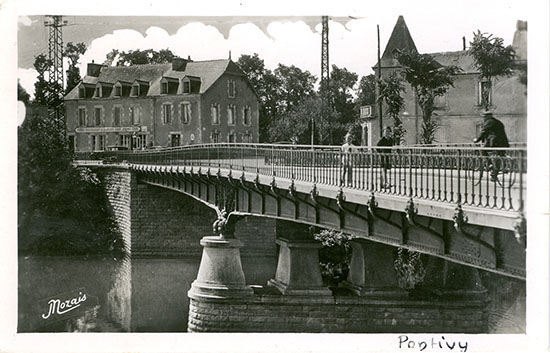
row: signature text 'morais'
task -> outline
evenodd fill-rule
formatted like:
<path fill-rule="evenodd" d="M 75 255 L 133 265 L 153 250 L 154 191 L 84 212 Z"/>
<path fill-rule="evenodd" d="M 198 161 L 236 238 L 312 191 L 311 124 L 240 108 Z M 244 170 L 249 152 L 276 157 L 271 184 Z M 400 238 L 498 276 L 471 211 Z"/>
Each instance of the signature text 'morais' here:
<path fill-rule="evenodd" d="M 418 349 L 419 351 L 430 350 L 442 350 L 453 351 L 466 352 L 468 348 L 468 341 L 457 341 L 445 339 L 445 337 L 438 338 L 432 337 L 431 340 L 414 340 L 410 339 L 407 335 L 401 335 L 398 337 L 399 343 L 399 349 Z"/>
<path fill-rule="evenodd" d="M 42 314 L 42 319 L 48 319 L 52 315 L 56 314 L 61 315 L 71 311 L 79 307 L 86 299 L 86 294 L 81 292 L 80 291 L 78 297 L 76 297 L 63 301 L 59 299 L 52 299 L 48 301 L 48 314 Z"/>

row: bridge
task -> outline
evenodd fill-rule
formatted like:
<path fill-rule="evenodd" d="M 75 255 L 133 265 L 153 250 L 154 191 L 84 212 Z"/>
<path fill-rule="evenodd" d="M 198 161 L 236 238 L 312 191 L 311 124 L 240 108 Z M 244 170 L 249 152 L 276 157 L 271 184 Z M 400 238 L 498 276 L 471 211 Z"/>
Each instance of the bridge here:
<path fill-rule="evenodd" d="M 358 147 L 346 153 L 334 146 L 275 145 L 268 144 L 207 144 L 154 150 L 132 151 L 116 151 L 76 155 L 76 165 L 113 169 L 122 168 L 131 171 L 139 184 L 155 186 L 183 193 L 213 208 L 218 216 L 212 227 L 217 235 L 200 240 L 204 250 L 198 276 L 189 293 L 191 299 L 190 330 L 231 330 L 218 319 L 213 329 L 198 318 L 203 302 L 232 298 L 247 298 L 262 291 L 245 286 L 239 256 L 239 234 L 235 234 L 236 224 L 247 215 L 283 220 L 347 232 L 354 236 L 350 273 L 344 284 L 347 289 L 361 297 L 401 298 L 403 292 L 395 288 L 392 249 L 399 247 L 431 255 L 440 262 L 437 271 L 444 267 L 446 273 L 429 275 L 449 290 L 450 272 L 455 280 L 451 297 L 468 292 L 479 302 L 480 287 L 476 268 L 525 280 L 526 221 L 524 215 L 526 189 L 527 155 L 524 147 L 489 150 L 470 146 L 403 146 L 388 148 Z M 318 245 L 306 236 L 276 239 L 280 248 L 276 276 L 267 286 L 287 296 L 310 296 L 327 299 L 331 292 L 322 285 L 318 268 Z M 453 264 L 461 264 L 461 275 L 448 269 Z M 422 329 L 413 325 L 408 330 Z M 445 330 L 454 330 L 452 323 Z"/>

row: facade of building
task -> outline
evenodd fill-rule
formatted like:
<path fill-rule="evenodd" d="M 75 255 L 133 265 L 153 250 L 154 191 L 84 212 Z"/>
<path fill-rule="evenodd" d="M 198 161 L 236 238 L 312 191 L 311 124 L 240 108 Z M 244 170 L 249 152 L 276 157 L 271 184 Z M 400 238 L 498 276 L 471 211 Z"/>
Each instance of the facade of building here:
<path fill-rule="evenodd" d="M 454 84 L 445 95 L 436 98 L 436 109 L 432 117 L 439 125 L 435 138 L 437 143 L 471 143 L 473 139 L 479 132 L 483 118 L 479 115 L 483 109 L 481 105 L 481 91 L 488 87 L 487 82 L 483 81 L 475 67 L 473 58 L 466 49 L 465 44 L 462 51 L 430 53 L 436 61 L 443 65 L 457 65 L 462 71 L 455 78 Z M 526 142 L 527 136 L 527 86 L 520 78 L 521 72 L 517 71 L 511 76 L 498 78 L 493 80 L 489 97 L 492 110 L 497 118 L 504 123 L 508 137 L 511 142 Z M 398 51 L 404 51 L 417 50 L 411 35 L 402 16 L 400 16 L 395 26 L 381 58 L 381 78 L 387 77 L 393 72 L 401 69 L 397 59 Z M 405 90 L 403 94 L 405 103 L 404 107 L 400 113 L 400 117 L 407 132 L 405 137 L 407 144 L 419 143 L 419 135 L 422 124 L 422 113 L 420 107 L 416 102 L 414 92 L 410 85 L 405 82 Z M 516 33 L 512 45 L 516 51 L 517 62 L 526 64 L 527 26 L 526 22 L 518 21 Z M 380 137 L 379 130 L 380 121 L 376 118 L 369 123 L 369 144 L 376 143 Z M 383 113 L 383 125 L 393 126 L 392 120 Z M 369 111 L 375 116 L 378 109 L 374 105 Z M 373 69 L 377 72 L 377 65 Z"/>
<path fill-rule="evenodd" d="M 65 96 L 68 143 L 77 151 L 99 151 L 111 148 L 143 149 L 155 146 L 169 147 L 205 143 L 232 142 L 258 142 L 258 128 L 259 102 L 258 97 L 242 70 L 231 60 L 192 61 L 188 59 L 174 58 L 173 63 L 109 67 L 92 63 L 88 64 L 87 74 L 79 84 Z"/>

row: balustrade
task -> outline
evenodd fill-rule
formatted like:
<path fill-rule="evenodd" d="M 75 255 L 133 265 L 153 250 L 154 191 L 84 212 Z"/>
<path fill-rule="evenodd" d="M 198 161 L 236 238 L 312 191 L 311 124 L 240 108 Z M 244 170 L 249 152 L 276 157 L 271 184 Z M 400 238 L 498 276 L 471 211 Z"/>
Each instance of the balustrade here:
<path fill-rule="evenodd" d="M 382 193 L 444 202 L 459 203 L 471 206 L 506 210 L 523 211 L 524 202 L 525 174 L 527 170 L 527 155 L 525 147 L 492 149 L 468 146 L 457 146 L 435 145 L 427 146 L 355 147 L 352 152 L 344 153 L 336 146 L 324 146 L 221 143 L 167 148 L 159 150 L 113 151 L 75 154 L 75 160 L 91 160 L 98 159 L 108 163 L 126 161 L 130 163 L 231 169 L 235 172 L 246 172 L 356 190 Z M 345 170 L 352 175 L 344 177 Z"/>

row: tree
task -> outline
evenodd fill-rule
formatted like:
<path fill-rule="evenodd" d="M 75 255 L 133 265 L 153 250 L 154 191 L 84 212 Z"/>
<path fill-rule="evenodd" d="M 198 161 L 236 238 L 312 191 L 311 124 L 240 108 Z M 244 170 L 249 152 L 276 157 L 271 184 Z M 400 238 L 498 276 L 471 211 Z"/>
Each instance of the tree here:
<path fill-rule="evenodd" d="M 18 101 L 22 101 L 23 103 L 28 104 L 30 103 L 30 96 L 24 88 L 23 88 L 18 79 L 17 89 L 18 87 Z"/>
<path fill-rule="evenodd" d="M 356 111 L 359 112 L 359 108 L 362 106 L 375 104 L 376 100 L 376 79 L 374 75 L 370 74 L 361 78 L 359 82 L 358 87 L 356 90 Z"/>
<path fill-rule="evenodd" d="M 453 84 L 455 77 L 461 70 L 456 66 L 443 66 L 428 54 L 420 54 L 415 51 L 399 53 L 398 60 L 403 67 L 403 75 L 406 81 L 412 86 L 415 91 L 419 105 L 422 111 L 423 117 L 423 121 L 421 135 L 421 142 L 425 144 L 430 144 L 434 141 L 435 133 L 438 127 L 436 123 L 431 120 L 434 109 L 434 101 L 435 97 L 445 94 Z"/>
<path fill-rule="evenodd" d="M 474 59 L 474 65 L 479 70 L 481 78 L 487 80 L 488 84 L 483 86 L 481 104 L 483 108 L 488 109 L 492 103 L 489 98 L 492 85 L 492 80 L 497 77 L 512 75 L 514 66 L 515 52 L 511 45 L 505 48 L 503 39 L 498 37 L 494 37 L 490 34 L 484 33 L 478 30 L 474 35 L 473 41 L 470 44 L 469 52 Z"/>
<path fill-rule="evenodd" d="M 110 66 L 112 66 L 120 52 L 116 49 L 112 49 L 109 53 L 106 54 L 106 59 L 103 63 L 103 65 Z"/>
<path fill-rule="evenodd" d="M 388 115 L 393 119 L 393 139 L 395 144 L 400 144 L 404 141 L 404 137 L 406 132 L 399 117 L 399 113 L 404 105 L 404 99 L 400 93 L 405 91 L 400 75 L 393 71 L 389 76 L 381 80 L 380 85 L 379 99 L 386 103 Z"/>
<path fill-rule="evenodd" d="M 113 60 L 118 54 L 118 60 L 116 64 L 118 66 L 143 65 L 141 64 L 157 64 L 170 63 L 175 56 L 172 51 L 168 49 L 164 49 L 157 51 L 152 49 L 142 50 L 131 50 L 128 52 L 119 52 L 114 50 L 107 55 L 107 61 L 114 52 Z"/>
<path fill-rule="evenodd" d="M 314 95 L 301 102 L 291 111 L 278 117 L 270 126 L 270 140 L 275 142 L 280 141 L 290 141 L 294 140 L 299 144 L 311 144 L 312 124 L 314 129 L 314 144 L 328 144 L 331 130 L 337 129 L 341 130 L 345 130 L 345 126 L 342 126 L 336 123 L 339 119 L 338 113 L 330 109 L 325 105 L 320 97 Z"/>
<path fill-rule="evenodd" d="M 257 53 L 253 55 L 243 55 L 238 59 L 237 64 L 246 75 L 259 97 L 260 102 L 259 121 L 259 138 L 260 142 L 271 141 L 269 131 L 271 122 L 276 120 L 280 107 L 279 91 L 281 83 L 277 77 L 269 70 L 265 68 L 264 61 L 259 57 Z"/>
<path fill-rule="evenodd" d="M 34 103 L 46 106 L 48 105 L 48 100 L 49 88 L 48 83 L 45 78 L 45 72 L 48 71 L 52 64 L 53 64 L 51 60 L 47 58 L 45 54 L 40 54 L 36 56 L 33 65 L 35 69 L 38 73 L 37 81 L 35 83 L 35 88 Z"/>
<path fill-rule="evenodd" d="M 81 80 L 79 67 L 77 67 L 80 56 L 86 52 L 86 48 L 85 44 L 81 42 L 74 44 L 72 42 L 68 42 L 64 51 L 63 55 L 69 59 L 69 67 L 67 71 L 67 81 L 66 86 L 65 93 L 67 93 L 73 89 Z"/>
<path fill-rule="evenodd" d="M 351 123 L 355 120 L 356 116 L 354 99 L 353 94 L 355 84 L 356 85 L 358 78 L 357 74 L 349 71 L 345 68 L 339 68 L 335 65 L 332 65 L 332 73 L 330 77 L 329 85 L 331 89 L 331 96 L 334 109 L 341 115 L 341 123 L 347 124 Z"/>
<path fill-rule="evenodd" d="M 273 72 L 280 83 L 280 89 L 279 93 L 281 113 L 284 114 L 288 113 L 296 107 L 304 100 L 313 96 L 315 92 L 313 88 L 317 78 L 308 71 L 304 71 L 294 65 L 288 66 L 280 64 Z"/>

